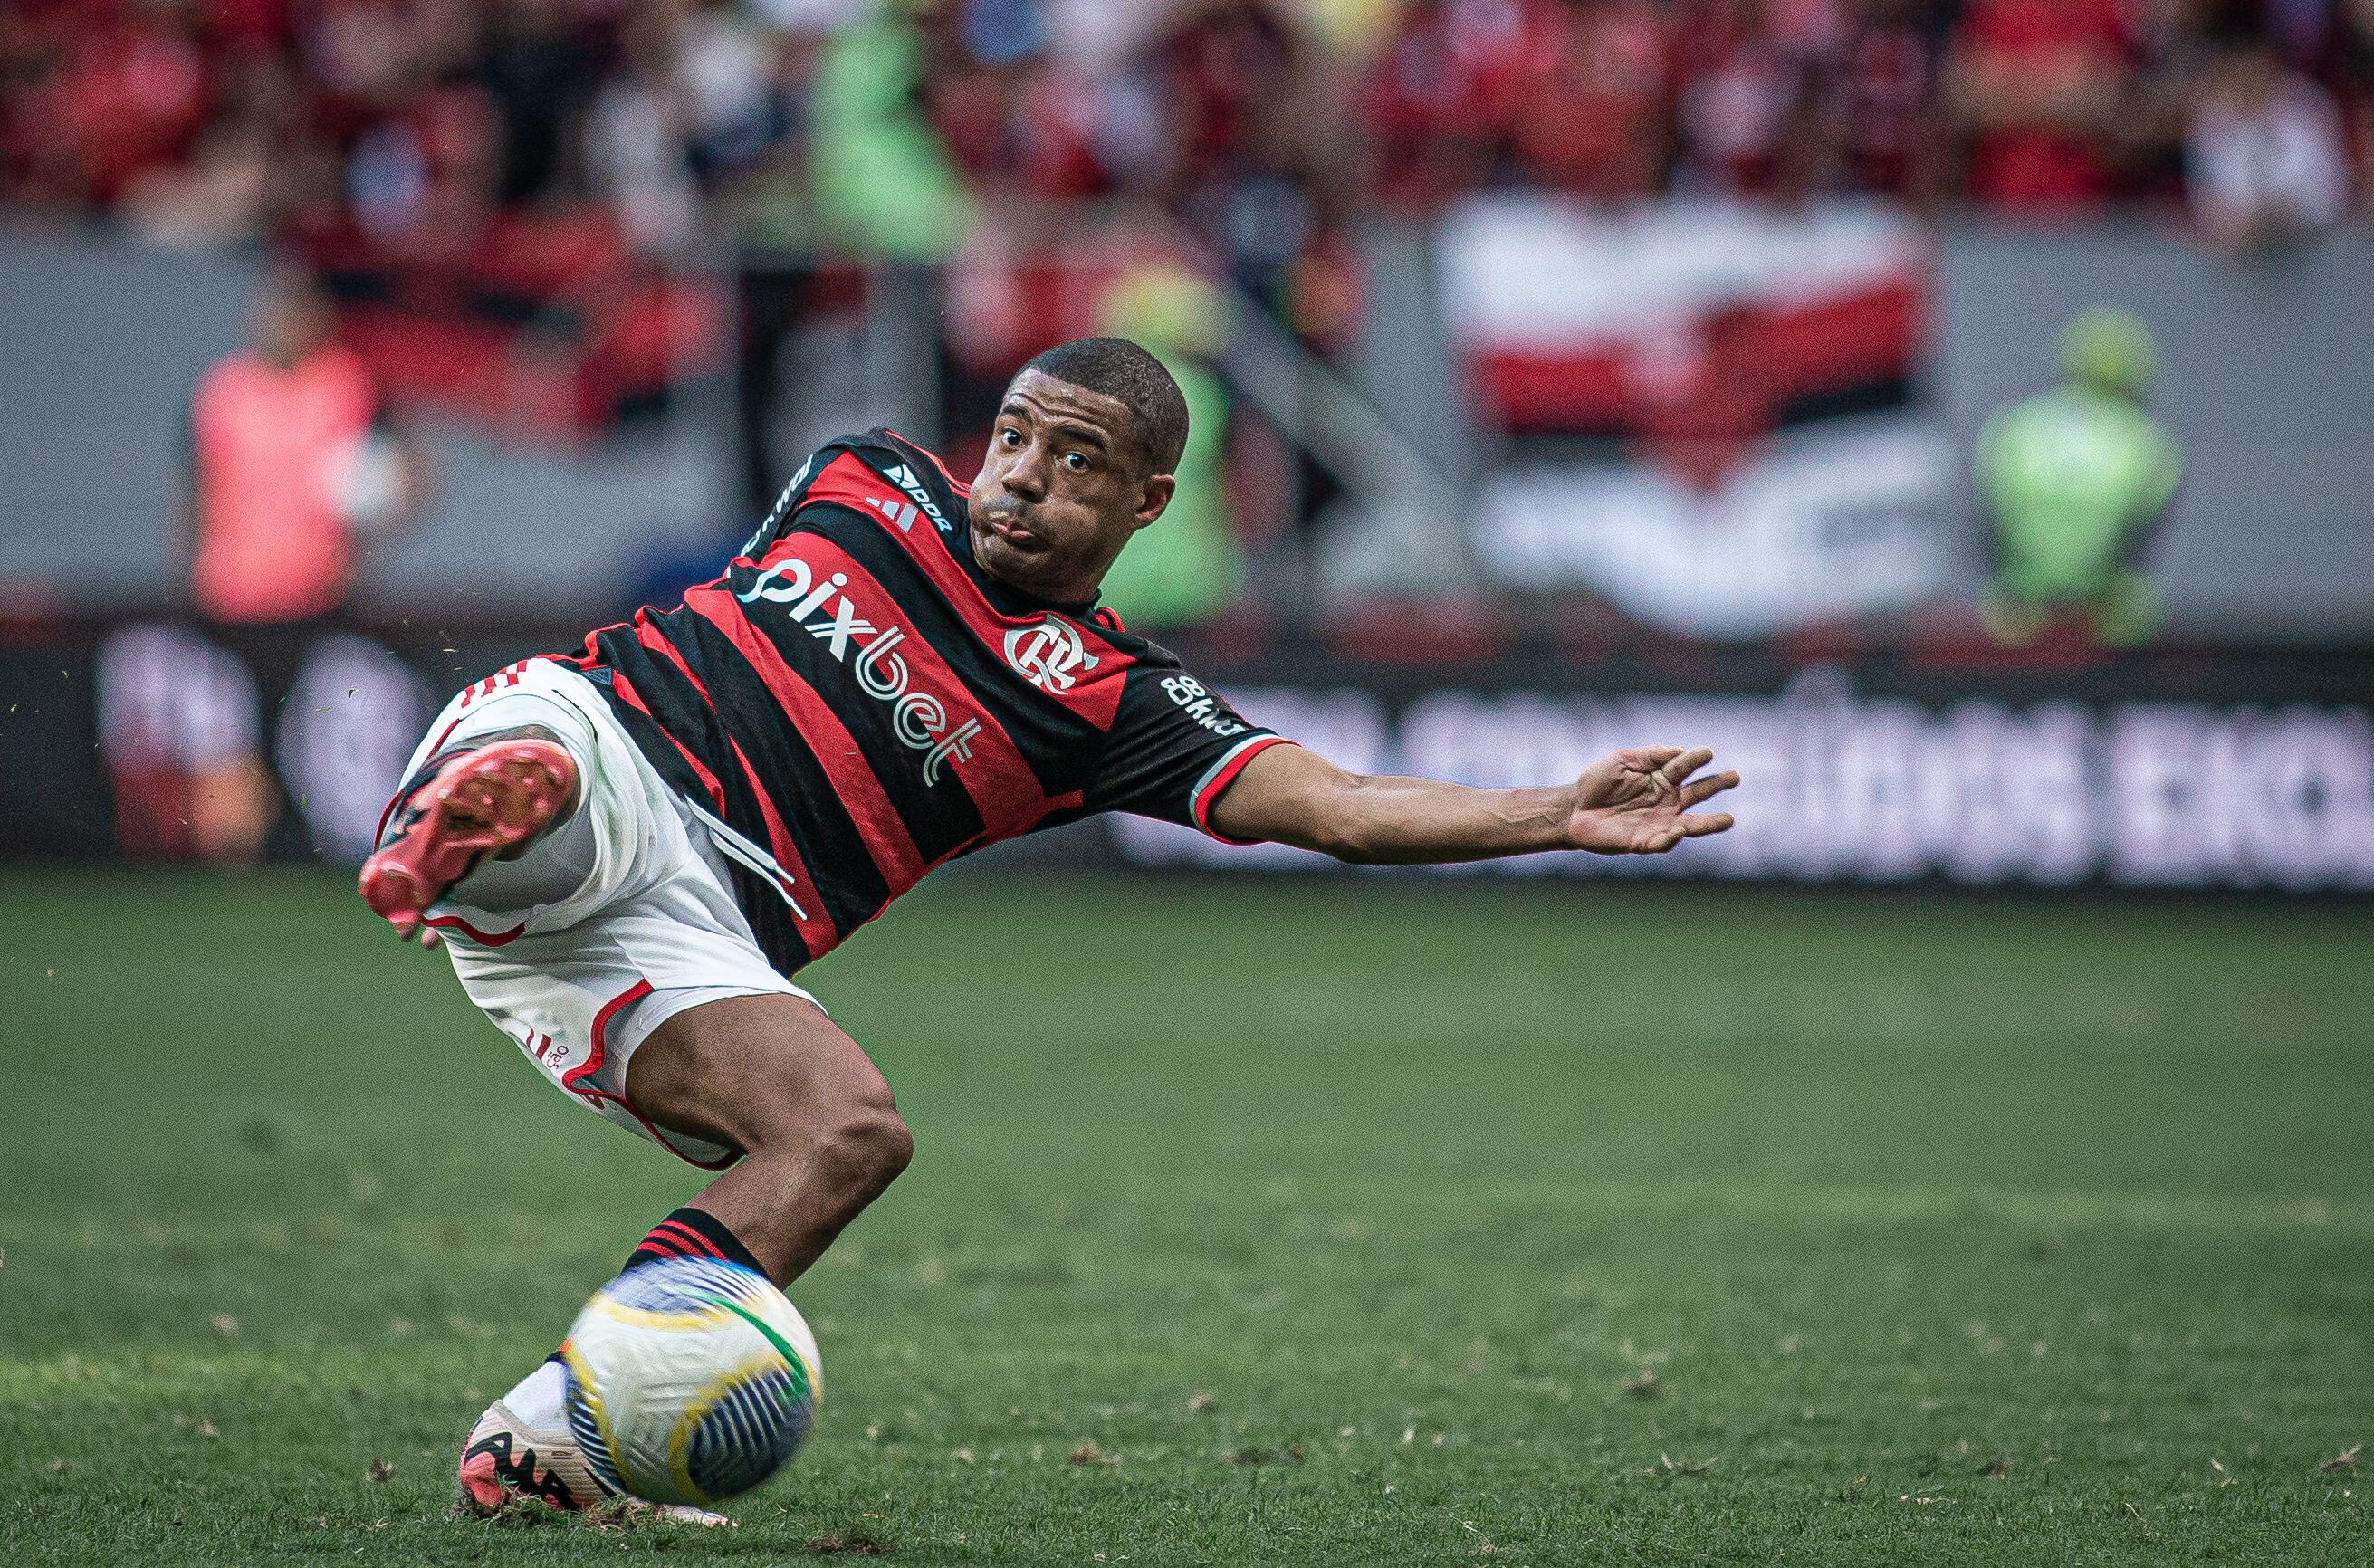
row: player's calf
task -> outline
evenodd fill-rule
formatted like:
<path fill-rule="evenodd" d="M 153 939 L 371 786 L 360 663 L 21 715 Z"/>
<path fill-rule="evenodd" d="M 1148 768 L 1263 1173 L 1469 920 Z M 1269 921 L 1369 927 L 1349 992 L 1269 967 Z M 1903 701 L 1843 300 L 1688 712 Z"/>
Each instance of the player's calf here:
<path fill-rule="evenodd" d="M 688 1010 L 663 1024 L 640 1047 L 628 1069 L 628 1094 L 642 1115 L 664 1126 L 741 1151 L 743 1160 L 693 1199 L 695 1206 L 730 1229 L 779 1285 L 797 1276 L 908 1166 L 914 1146 L 887 1082 L 862 1049 L 810 1002 L 777 994 L 727 999 Z"/>

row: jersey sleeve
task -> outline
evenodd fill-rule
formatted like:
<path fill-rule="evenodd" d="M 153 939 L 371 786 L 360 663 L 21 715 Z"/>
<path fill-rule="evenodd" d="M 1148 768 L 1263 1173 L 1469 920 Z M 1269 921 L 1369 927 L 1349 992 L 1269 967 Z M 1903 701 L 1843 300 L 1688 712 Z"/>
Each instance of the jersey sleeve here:
<path fill-rule="evenodd" d="M 1120 705 L 1092 782 L 1082 800 L 1088 812 L 1118 811 L 1192 826 L 1227 843 L 1242 843 L 1216 833 L 1210 825 L 1208 811 L 1252 757 L 1270 746 L 1290 743 L 1286 738 L 1244 720 L 1204 683 L 1170 661 L 1143 661 L 1129 672 Z"/>

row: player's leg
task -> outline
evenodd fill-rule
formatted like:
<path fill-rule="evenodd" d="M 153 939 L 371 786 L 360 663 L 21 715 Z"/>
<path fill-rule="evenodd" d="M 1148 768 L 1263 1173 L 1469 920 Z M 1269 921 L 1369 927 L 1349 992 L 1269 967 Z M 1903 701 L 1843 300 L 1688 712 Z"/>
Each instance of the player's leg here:
<path fill-rule="evenodd" d="M 617 1100 L 637 1119 L 735 1163 L 688 1202 L 654 1224 L 625 1260 L 627 1269 L 671 1258 L 705 1255 L 748 1267 L 787 1285 L 905 1168 L 912 1145 L 886 1081 L 862 1049 L 811 1000 L 789 994 L 748 994 L 708 1000 L 666 1017 L 633 1045 L 637 1030 L 622 1029 L 616 1047 L 628 1052 L 623 1072 L 604 1079 L 624 1089 Z M 567 1370 L 556 1352 L 487 1409 L 465 1442 L 459 1472 L 464 1496 L 482 1510 L 523 1494 L 574 1507 L 601 1493 L 567 1428 Z M 674 1508 L 676 1515 L 716 1523 L 718 1515 Z"/>
<path fill-rule="evenodd" d="M 470 884 L 461 896 L 481 908 L 521 908 L 570 896 L 592 867 L 583 856 L 539 856 L 535 867 L 513 870 L 537 840 L 581 818 L 582 766 L 558 732 L 543 725 L 522 724 L 472 736 L 462 749 L 441 755 L 406 793 L 362 872 L 358 887 L 366 902 L 406 938 L 421 927 L 427 909 L 466 880 Z M 582 870 L 572 878 L 568 867 L 582 862 Z"/>
<path fill-rule="evenodd" d="M 478 911 L 520 911 L 563 903 L 585 888 L 598 861 L 598 827 L 586 805 L 589 780 L 601 766 L 603 748 L 585 712 L 547 689 L 560 677 L 532 663 L 509 669 L 465 690 L 441 714 L 411 762 L 381 825 L 378 848 L 365 862 L 358 886 L 366 902 L 406 938 L 426 929 L 429 906 L 449 899 Z"/>
<path fill-rule="evenodd" d="M 670 869 L 652 826 L 647 788 L 623 738 L 600 734 L 598 695 L 565 689 L 581 677 L 530 661 L 473 685 L 440 713 L 407 766 L 359 883 L 365 900 L 406 936 L 441 927 L 451 932 L 456 973 L 493 1020 L 558 1082 L 549 1033 L 571 1023 L 581 1062 L 601 1014 L 597 998 L 614 997 L 628 976 L 607 973 L 597 956 L 615 948 L 615 933 L 602 918 Z M 525 1496 L 573 1509 L 605 1496 L 567 1428 L 564 1368 L 549 1359 L 485 1410 L 465 1440 L 458 1471 L 464 1499 L 483 1511 Z M 669 1508 L 671 1515 L 724 1523 L 702 1510 Z M 636 1036 L 624 1025 L 612 1031 L 630 1051 Z M 522 959 L 507 974 L 500 960 L 514 954 Z M 528 935 L 532 922 L 552 934 Z"/>
<path fill-rule="evenodd" d="M 886 1081 L 860 1047 L 809 1000 L 786 995 L 750 995 L 714 1000 L 676 1014 L 652 1030 L 629 1060 L 626 1080 L 629 1097 L 642 1115 L 666 1129 L 741 1153 L 740 1161 L 699 1193 L 671 1220 L 730 1235 L 749 1260 L 781 1286 L 806 1270 L 846 1225 L 906 1168 L 913 1145 Z M 665 1246 L 665 1222 L 654 1238 Z"/>

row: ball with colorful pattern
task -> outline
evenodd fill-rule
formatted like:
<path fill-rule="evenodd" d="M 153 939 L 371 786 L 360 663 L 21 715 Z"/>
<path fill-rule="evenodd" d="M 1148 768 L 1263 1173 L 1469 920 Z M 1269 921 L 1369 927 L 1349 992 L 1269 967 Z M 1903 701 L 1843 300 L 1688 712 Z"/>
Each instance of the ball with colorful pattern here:
<path fill-rule="evenodd" d="M 812 1332 L 788 1299 L 762 1276 L 732 1263 L 687 1258 L 644 1263 L 612 1280 L 593 1296 L 573 1324 L 561 1353 L 568 1372 L 567 1413 L 571 1432 L 598 1480 L 614 1491 L 651 1501 L 707 1506 L 761 1484 L 794 1455 L 810 1431 L 820 1389 L 820 1361 Z"/>

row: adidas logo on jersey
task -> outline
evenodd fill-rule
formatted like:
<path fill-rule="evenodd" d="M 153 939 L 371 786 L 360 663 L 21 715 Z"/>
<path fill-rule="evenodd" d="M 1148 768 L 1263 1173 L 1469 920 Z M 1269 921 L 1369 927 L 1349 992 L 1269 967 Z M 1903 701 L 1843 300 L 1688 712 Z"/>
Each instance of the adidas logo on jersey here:
<path fill-rule="evenodd" d="M 906 493 L 942 532 L 952 531 L 952 524 L 938 508 L 921 481 L 909 466 L 900 462 L 886 470 L 886 476 Z M 903 530 L 911 524 L 911 515 L 899 524 Z"/>

